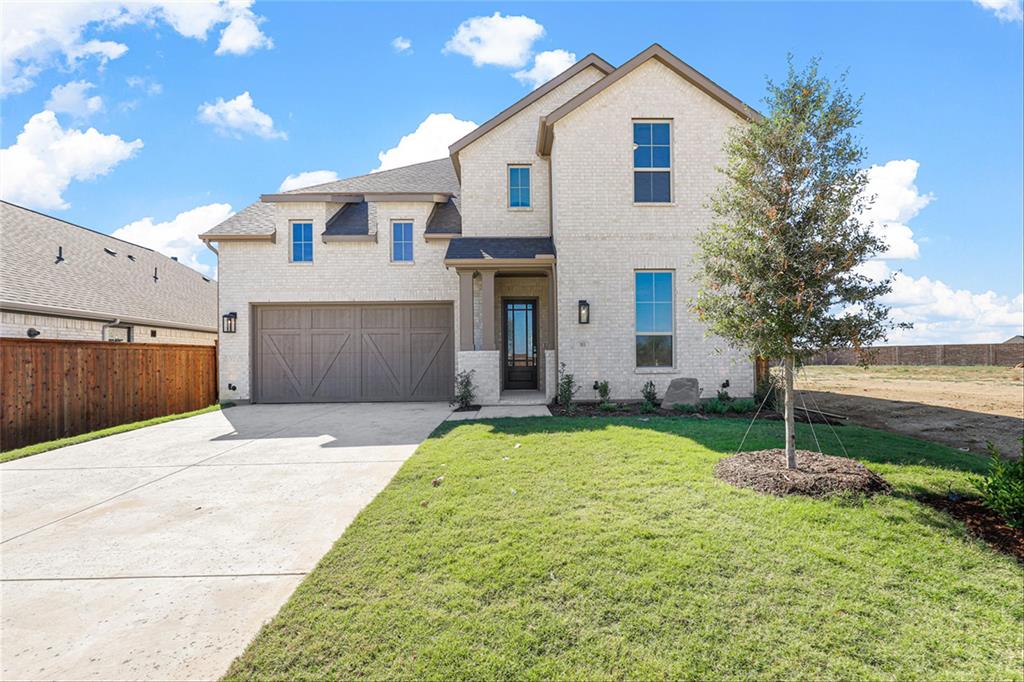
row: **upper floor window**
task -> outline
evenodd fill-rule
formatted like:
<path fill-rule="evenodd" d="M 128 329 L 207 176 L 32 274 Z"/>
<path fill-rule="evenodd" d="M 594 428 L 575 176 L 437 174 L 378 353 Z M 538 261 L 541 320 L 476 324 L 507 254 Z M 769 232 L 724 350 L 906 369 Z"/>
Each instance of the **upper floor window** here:
<path fill-rule="evenodd" d="M 413 222 L 396 222 L 392 222 L 392 261 L 397 262 L 413 262 L 413 241 L 412 234 Z"/>
<path fill-rule="evenodd" d="M 634 201 L 638 203 L 671 203 L 671 139 L 669 122 L 633 122 L 633 133 Z"/>
<path fill-rule="evenodd" d="M 291 260 L 294 262 L 312 262 L 313 258 L 312 223 L 308 222 L 294 222 L 291 226 Z"/>
<path fill-rule="evenodd" d="M 531 204 L 531 170 L 530 166 L 508 166 L 508 199 L 510 208 L 529 208 Z"/>
<path fill-rule="evenodd" d="M 673 363 L 673 273 L 666 271 L 637 271 L 635 275 L 636 335 L 636 367 L 671 367 Z"/>

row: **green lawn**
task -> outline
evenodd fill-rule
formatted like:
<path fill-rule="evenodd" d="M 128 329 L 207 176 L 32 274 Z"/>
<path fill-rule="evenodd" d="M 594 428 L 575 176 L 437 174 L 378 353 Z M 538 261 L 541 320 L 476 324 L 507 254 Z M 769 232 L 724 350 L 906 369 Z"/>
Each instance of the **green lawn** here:
<path fill-rule="evenodd" d="M 229 670 L 227 678 L 444 679 L 624 679 L 819 678 L 1018 680 L 1024 679 L 1024 571 L 1015 561 L 965 537 L 961 525 L 908 497 L 919 491 L 968 490 L 967 473 L 983 469 L 983 461 L 941 446 L 851 426 L 840 429 L 845 446 L 896 486 L 899 495 L 869 499 L 772 498 L 733 488 L 712 478 L 713 462 L 733 452 L 747 424 L 743 419 L 648 418 L 498 420 L 442 426 L 402 468 L 393 481 L 359 516 L 282 609 Z M 756 424 L 746 445 L 751 450 L 780 443 L 781 423 Z M 825 451 L 842 454 L 829 432 L 818 429 Z M 800 446 L 813 442 L 802 428 Z"/>
<path fill-rule="evenodd" d="M 188 412 L 162 416 L 142 421 L 127 423 L 73 436 L 35 444 L 16 449 L 0 452 L 0 463 L 10 461 L 60 448 L 154 425 L 207 413 L 231 406 L 230 402 L 223 405 L 218 404 Z"/>

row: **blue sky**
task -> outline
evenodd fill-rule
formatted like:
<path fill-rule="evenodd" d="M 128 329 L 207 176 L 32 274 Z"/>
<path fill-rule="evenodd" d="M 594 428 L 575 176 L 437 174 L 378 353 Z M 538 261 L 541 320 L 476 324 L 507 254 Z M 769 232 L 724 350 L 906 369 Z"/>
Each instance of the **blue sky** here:
<path fill-rule="evenodd" d="M 154 246 L 208 271 L 216 262 L 193 235 L 280 186 L 286 176 L 318 170 L 353 176 L 384 166 L 438 157 L 437 150 L 530 91 L 529 73 L 595 52 L 616 65 L 657 41 L 748 103 L 760 107 L 766 77 L 783 78 L 788 52 L 801 64 L 816 55 L 831 75 L 848 69 L 850 90 L 864 94 L 862 135 L 880 204 L 875 217 L 893 247 L 874 272 L 904 271 L 891 301 L 898 316 L 917 325 L 902 341 L 998 341 L 1021 328 L 1024 304 L 1024 41 L 1019 1 L 871 3 L 443 4 L 269 3 L 227 5 L 213 0 L 208 5 L 161 3 L 145 9 L 93 4 L 4 4 L 1 183 L 5 198 L 77 223 Z"/>

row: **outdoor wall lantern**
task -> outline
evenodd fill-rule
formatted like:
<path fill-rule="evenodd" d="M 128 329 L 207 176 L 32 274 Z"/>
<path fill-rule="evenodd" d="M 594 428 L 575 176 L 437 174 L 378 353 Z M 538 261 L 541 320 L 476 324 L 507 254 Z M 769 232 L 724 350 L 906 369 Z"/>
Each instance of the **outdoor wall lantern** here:
<path fill-rule="evenodd" d="M 236 329 L 237 313 L 233 312 L 230 312 L 222 316 L 223 322 L 222 331 L 225 333 L 235 333 Z"/>
<path fill-rule="evenodd" d="M 41 332 L 38 330 L 34 328 L 29 328 L 27 331 L 27 336 L 30 338 L 35 338 L 39 336 Z"/>
<path fill-rule="evenodd" d="M 580 324 L 589 324 L 590 320 L 590 304 L 585 300 L 578 300 L 578 320 Z"/>

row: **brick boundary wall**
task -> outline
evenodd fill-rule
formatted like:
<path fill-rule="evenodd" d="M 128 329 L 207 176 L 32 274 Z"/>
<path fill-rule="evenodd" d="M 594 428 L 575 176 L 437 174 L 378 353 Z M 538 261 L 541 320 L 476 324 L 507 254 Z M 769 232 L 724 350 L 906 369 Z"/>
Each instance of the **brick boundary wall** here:
<path fill-rule="evenodd" d="M 954 344 L 891 346 L 876 347 L 864 349 L 873 355 L 869 364 L 878 365 L 945 365 L 950 366 L 983 365 L 1013 367 L 1024 362 L 1024 343 L 1002 343 L 1000 344 Z M 851 348 L 821 353 L 809 360 L 806 365 L 853 365 L 858 363 L 858 354 Z"/>

